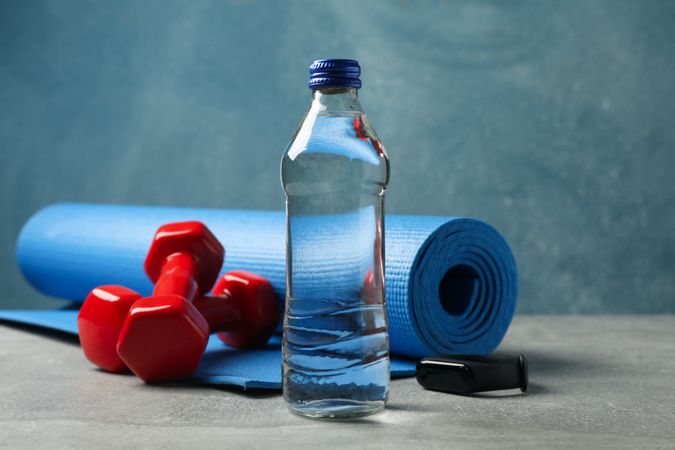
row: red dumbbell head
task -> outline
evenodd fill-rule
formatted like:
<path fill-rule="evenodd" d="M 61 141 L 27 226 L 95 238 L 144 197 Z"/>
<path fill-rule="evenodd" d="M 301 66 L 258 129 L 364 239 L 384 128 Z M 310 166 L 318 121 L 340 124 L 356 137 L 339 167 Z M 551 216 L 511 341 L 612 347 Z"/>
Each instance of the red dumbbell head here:
<path fill-rule="evenodd" d="M 162 267 L 170 256 L 177 253 L 189 253 L 193 255 L 199 269 L 196 274 L 196 280 L 199 287 L 199 293 L 203 295 L 210 290 L 217 278 L 223 262 L 225 251 L 223 247 L 214 235 L 203 223 L 194 221 L 172 223 L 161 226 L 157 231 L 147 255 L 145 262 L 145 272 L 154 284 L 161 275 Z"/>
<path fill-rule="evenodd" d="M 224 275 L 216 284 L 212 292 L 214 296 L 226 295 L 237 299 L 241 306 L 240 308 L 242 320 L 238 326 L 232 330 L 218 333 L 220 340 L 230 346 L 237 348 L 248 348 L 261 346 L 265 344 L 276 329 L 279 318 L 278 304 L 272 287 L 267 279 L 256 274 L 246 271 L 233 271 Z"/>
<path fill-rule="evenodd" d="M 138 377 L 149 383 L 190 377 L 197 368 L 207 344 L 211 327 L 216 327 L 216 331 L 229 330 L 218 335 L 224 342 L 234 347 L 253 347 L 265 344 L 274 331 L 278 320 L 277 302 L 269 282 L 263 278 L 248 272 L 239 271 L 226 274 L 217 285 L 214 291 L 217 297 L 198 299 L 194 305 L 180 296 L 159 296 L 138 300 L 131 308 L 120 333 L 117 348 L 119 356 Z M 209 322 L 205 319 L 203 313 L 208 314 Z"/>
<path fill-rule="evenodd" d="M 118 355 L 140 379 L 148 383 L 186 378 L 192 375 L 196 369 L 207 344 L 209 336 L 209 325 L 193 305 L 180 296 L 162 296 L 139 299 L 131 308 L 120 333 L 117 348 Z"/>
<path fill-rule="evenodd" d="M 125 287 L 116 285 L 99 286 L 90 292 L 80 310 L 78 317 L 78 329 L 81 346 L 87 359 L 104 370 L 111 372 L 120 372 L 128 370 L 125 364 L 119 357 L 116 350 L 118 337 L 128 312 L 134 302 L 142 297 L 139 294 Z"/>

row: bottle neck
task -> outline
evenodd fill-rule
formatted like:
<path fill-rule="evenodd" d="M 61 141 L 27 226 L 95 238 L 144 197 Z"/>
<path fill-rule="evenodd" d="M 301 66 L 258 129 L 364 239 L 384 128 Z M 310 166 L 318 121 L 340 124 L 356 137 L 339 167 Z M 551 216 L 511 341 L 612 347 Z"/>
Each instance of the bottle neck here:
<path fill-rule="evenodd" d="M 334 87 L 325 87 L 312 90 L 312 104 L 311 109 L 320 112 L 336 112 L 363 112 L 362 108 L 359 102 L 358 95 L 358 89 L 354 88 Z"/>

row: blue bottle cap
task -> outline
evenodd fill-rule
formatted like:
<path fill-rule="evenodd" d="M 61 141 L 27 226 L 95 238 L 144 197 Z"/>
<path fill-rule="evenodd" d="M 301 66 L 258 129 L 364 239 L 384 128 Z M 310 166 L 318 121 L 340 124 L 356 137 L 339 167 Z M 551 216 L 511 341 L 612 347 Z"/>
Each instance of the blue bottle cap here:
<path fill-rule="evenodd" d="M 321 59 L 313 62 L 309 68 L 310 77 L 309 84 L 309 89 L 315 89 L 323 87 L 335 87 L 360 88 L 361 84 L 360 76 L 361 70 L 358 61 L 347 59 Z"/>

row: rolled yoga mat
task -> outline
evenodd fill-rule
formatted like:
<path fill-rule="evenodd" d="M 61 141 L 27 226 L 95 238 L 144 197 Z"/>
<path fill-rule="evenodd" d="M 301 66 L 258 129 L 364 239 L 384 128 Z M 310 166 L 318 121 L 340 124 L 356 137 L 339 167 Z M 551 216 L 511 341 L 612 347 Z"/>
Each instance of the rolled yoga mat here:
<path fill-rule="evenodd" d="M 446 217 L 387 215 L 385 225 L 385 250 L 386 296 L 392 354 L 420 357 L 432 354 L 484 354 L 492 352 L 502 340 L 513 317 L 517 296 L 517 275 L 515 262 L 507 243 L 494 228 L 476 219 Z M 102 284 L 122 284 L 145 295 L 150 294 L 152 287 L 143 270 L 145 256 L 157 227 L 168 222 L 195 220 L 205 222 L 227 249 L 223 272 L 238 269 L 250 270 L 269 279 L 282 303 L 285 292 L 285 218 L 282 212 L 74 204 L 57 204 L 37 212 L 22 229 L 17 244 L 17 260 L 26 279 L 44 294 L 81 302 L 92 288 Z"/>
<path fill-rule="evenodd" d="M 471 219 L 430 217 L 388 216 L 386 227 L 386 267 L 388 312 L 393 353 L 418 357 L 431 353 L 488 353 L 498 345 L 507 329 L 515 307 L 517 287 L 516 269 L 510 250 L 499 234 L 483 222 Z M 46 294 L 81 302 L 91 288 L 101 284 L 120 283 L 146 294 L 153 288 L 142 271 L 142 263 L 156 228 L 163 223 L 186 220 L 202 220 L 213 230 L 226 247 L 227 254 L 223 272 L 235 269 L 247 269 L 265 276 L 272 282 L 281 303 L 285 286 L 285 232 L 283 212 L 201 210 L 97 205 L 62 204 L 47 208 L 37 213 L 23 228 L 17 244 L 17 259 L 26 278 L 38 289 Z M 235 385 L 250 388 L 281 389 L 279 338 L 275 335 L 265 348 L 247 351 L 231 349 L 212 336 L 199 368 L 191 380 L 200 384 Z M 47 311 L 0 311 L 0 320 L 15 322 L 77 334 L 77 309 Z M 415 360 L 394 355 L 391 361 L 391 376 L 409 376 L 415 374 Z"/>

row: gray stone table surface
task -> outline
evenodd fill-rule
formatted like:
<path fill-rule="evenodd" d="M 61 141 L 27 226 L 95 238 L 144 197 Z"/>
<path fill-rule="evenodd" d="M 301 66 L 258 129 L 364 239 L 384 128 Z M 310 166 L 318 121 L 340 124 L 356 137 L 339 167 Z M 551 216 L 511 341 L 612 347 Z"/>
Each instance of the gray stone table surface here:
<path fill-rule="evenodd" d="M 413 379 L 393 380 L 389 405 L 383 413 L 355 421 L 322 421 L 299 418 L 288 413 L 279 393 L 182 384 L 146 386 L 130 375 L 113 375 L 98 371 L 85 361 L 75 340 L 7 325 L 0 326 L 0 446 L 10 448 L 288 448 L 448 448 L 560 447 L 603 448 L 675 448 L 675 316 L 517 316 L 500 350 L 525 353 L 530 363 L 530 389 L 524 394 L 513 392 L 468 397 L 443 394 L 422 390 Z"/>

